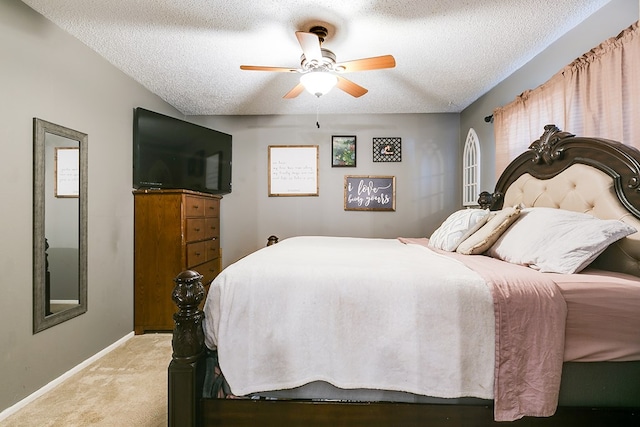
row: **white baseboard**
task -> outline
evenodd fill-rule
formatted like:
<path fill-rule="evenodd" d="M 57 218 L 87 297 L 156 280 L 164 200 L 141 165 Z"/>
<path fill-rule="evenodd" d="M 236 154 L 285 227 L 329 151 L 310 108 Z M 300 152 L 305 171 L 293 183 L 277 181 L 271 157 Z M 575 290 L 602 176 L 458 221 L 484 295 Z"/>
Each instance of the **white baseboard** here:
<path fill-rule="evenodd" d="M 36 391 L 10 407 L 0 412 L 0 422 L 12 415 L 39 397 L 50 391 L 72 376 L 80 371 L 92 363 L 98 360 L 116 348 L 123 344 L 134 336 L 134 332 L 130 332 L 130 333 L 94 355 L 82 362 Z"/>

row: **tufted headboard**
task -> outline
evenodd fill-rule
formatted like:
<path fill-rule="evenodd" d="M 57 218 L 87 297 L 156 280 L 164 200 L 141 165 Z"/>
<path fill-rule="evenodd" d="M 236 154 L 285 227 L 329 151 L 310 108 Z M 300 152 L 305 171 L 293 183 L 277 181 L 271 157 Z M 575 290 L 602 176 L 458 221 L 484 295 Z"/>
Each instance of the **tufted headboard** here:
<path fill-rule="evenodd" d="M 600 138 L 577 137 L 567 132 L 563 132 L 554 125 L 546 125 L 541 137 L 530 145 L 529 149 L 511 162 L 500 177 L 492 194 L 482 193 L 479 204 L 494 209 L 521 204 L 525 207 L 549 207 L 587 213 L 602 219 L 618 219 L 640 230 L 640 151 L 632 147 L 613 141 Z M 613 244 L 593 263 L 594 267 L 636 275 L 640 277 L 640 233 L 635 233 Z"/>

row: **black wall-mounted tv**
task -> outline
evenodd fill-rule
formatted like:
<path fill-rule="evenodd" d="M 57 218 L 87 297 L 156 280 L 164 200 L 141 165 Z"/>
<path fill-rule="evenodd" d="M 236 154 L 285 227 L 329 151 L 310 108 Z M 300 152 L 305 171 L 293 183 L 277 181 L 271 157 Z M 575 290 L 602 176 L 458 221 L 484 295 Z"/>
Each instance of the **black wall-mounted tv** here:
<path fill-rule="evenodd" d="M 226 194 L 231 192 L 232 162 L 232 136 L 228 134 L 138 107 L 134 111 L 133 138 L 133 187 L 137 189 L 151 188 L 164 189 L 185 189 L 215 194 Z"/>

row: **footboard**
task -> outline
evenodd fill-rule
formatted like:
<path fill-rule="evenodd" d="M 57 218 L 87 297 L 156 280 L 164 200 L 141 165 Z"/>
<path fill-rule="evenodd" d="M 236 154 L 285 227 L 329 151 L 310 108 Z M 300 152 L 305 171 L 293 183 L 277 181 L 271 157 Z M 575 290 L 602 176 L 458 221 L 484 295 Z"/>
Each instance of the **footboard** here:
<path fill-rule="evenodd" d="M 195 426 L 201 424 L 200 403 L 202 388 L 205 350 L 202 323 L 205 314 L 198 308 L 205 295 L 205 291 L 201 281 L 203 276 L 196 272 L 188 270 L 180 273 L 174 280 L 175 286 L 171 297 L 178 307 L 178 312 L 173 315 L 175 325 L 172 340 L 173 354 L 168 370 L 168 423 L 169 427 L 186 426 Z"/>

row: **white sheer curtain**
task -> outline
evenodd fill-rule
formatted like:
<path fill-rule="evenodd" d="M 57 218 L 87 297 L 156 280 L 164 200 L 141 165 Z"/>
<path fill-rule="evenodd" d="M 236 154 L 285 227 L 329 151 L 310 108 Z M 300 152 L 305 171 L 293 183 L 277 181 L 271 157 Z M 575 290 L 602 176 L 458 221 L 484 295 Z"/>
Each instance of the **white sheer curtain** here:
<path fill-rule="evenodd" d="M 538 88 L 524 92 L 509 104 L 494 111 L 494 121 L 496 144 L 496 172 L 498 177 L 509 162 L 523 151 L 542 134 L 544 125 L 555 124 L 562 130 L 581 136 L 593 136 L 616 140 L 640 149 L 640 30 L 636 22 L 617 36 L 607 40 L 575 60 Z"/>

